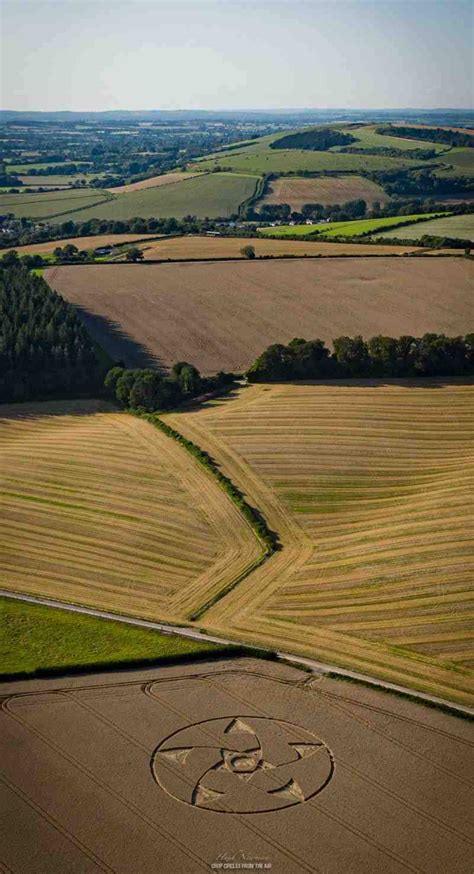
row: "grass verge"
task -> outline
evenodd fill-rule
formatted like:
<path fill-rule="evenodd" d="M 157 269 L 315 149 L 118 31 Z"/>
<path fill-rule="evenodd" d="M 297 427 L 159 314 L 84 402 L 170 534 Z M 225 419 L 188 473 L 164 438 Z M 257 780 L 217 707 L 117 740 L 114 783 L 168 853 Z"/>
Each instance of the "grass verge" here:
<path fill-rule="evenodd" d="M 162 634 L 156 631 L 59 609 L 17 601 L 7 598 L 0 598 L 0 680 L 17 679 L 71 673 L 79 673 L 93 670 L 142 666 L 213 657 L 237 656 L 243 654 L 243 647 L 227 646 Z"/>

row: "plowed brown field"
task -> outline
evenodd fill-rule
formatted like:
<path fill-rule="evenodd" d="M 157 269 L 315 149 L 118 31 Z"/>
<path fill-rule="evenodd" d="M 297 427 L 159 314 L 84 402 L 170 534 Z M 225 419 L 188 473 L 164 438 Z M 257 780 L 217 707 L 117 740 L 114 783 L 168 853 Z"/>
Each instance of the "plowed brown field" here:
<path fill-rule="evenodd" d="M 283 547 L 200 619 L 204 625 L 238 638 L 286 649 L 464 703 L 473 703 L 474 640 L 472 636 L 474 560 L 474 531 L 471 494 L 474 483 L 474 386 L 407 381 L 402 385 L 371 382 L 357 384 L 302 384 L 247 387 L 236 398 L 197 410 L 167 415 L 166 421 L 211 454 L 278 533 Z"/>
<path fill-rule="evenodd" d="M 204 373 L 245 368 L 270 344 L 289 341 L 292 337 L 321 338 L 329 342 L 343 334 L 371 336 L 381 333 L 391 336 L 406 334 L 420 335 L 428 331 L 462 334 L 474 329 L 474 302 L 472 291 L 473 263 L 463 258 L 378 258 L 253 261 L 223 263 L 140 265 L 112 265 L 50 268 L 44 273 L 48 283 L 78 307 L 92 334 L 114 360 L 124 359 L 129 366 L 138 366 L 151 359 L 167 367 L 179 360 L 190 360 Z"/>
<path fill-rule="evenodd" d="M 253 532 L 217 482 L 178 444 L 141 419 L 104 409 L 98 402 L 55 402 L 0 407 L 2 530 L 0 537 L 0 574 L 3 588 L 33 593 L 148 618 L 183 618 L 240 574 L 261 552 Z"/>
<path fill-rule="evenodd" d="M 293 211 L 301 212 L 304 205 L 310 203 L 320 203 L 325 205 L 340 204 L 359 199 L 363 199 L 370 207 L 374 201 L 384 204 L 389 201 L 389 197 L 380 186 L 363 177 L 351 176 L 310 178 L 300 177 L 278 177 L 270 182 L 268 191 L 258 205 L 288 204 Z"/>

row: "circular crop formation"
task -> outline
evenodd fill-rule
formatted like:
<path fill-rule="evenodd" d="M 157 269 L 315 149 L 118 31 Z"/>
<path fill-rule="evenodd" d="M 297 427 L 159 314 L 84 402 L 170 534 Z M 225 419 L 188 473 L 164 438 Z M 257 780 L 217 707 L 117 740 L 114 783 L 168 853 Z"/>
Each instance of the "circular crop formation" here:
<path fill-rule="evenodd" d="M 306 802 L 327 786 L 333 774 L 334 767 L 332 754 L 325 743 L 306 729 L 286 721 L 262 717 L 233 716 L 211 719 L 184 727 L 161 742 L 152 756 L 152 771 L 157 784 L 175 799 L 196 807 L 221 813 L 244 814 L 270 812 Z"/>

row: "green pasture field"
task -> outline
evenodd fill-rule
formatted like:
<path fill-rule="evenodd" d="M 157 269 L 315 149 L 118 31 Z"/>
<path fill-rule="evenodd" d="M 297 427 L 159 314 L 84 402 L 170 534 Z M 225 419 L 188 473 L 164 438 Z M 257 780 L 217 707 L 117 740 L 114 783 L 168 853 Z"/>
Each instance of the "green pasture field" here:
<path fill-rule="evenodd" d="M 1 597 L 0 602 L 0 675 L 33 675 L 39 672 L 58 672 L 70 669 L 104 667 L 143 661 L 169 661 L 186 657 L 221 654 L 233 648 L 204 642 L 189 640 L 176 636 L 163 635 L 156 631 L 60 610 Z"/>
<path fill-rule="evenodd" d="M 415 162 L 398 158 L 391 158 L 375 155 L 365 155 L 336 152 L 316 152 L 293 149 L 283 150 L 275 150 L 254 145 L 240 151 L 221 153 L 190 166 L 190 169 L 209 171 L 218 166 L 228 168 L 235 172 L 259 174 L 268 173 L 279 173 L 308 171 L 313 172 L 331 171 L 338 172 L 378 171 L 379 170 L 412 167 Z"/>
<path fill-rule="evenodd" d="M 46 192 L 22 193 L 13 195 L 5 194 L 0 195 L 0 214 L 6 214 L 13 213 L 17 218 L 25 217 L 51 220 L 54 216 L 58 216 L 59 221 L 63 221 L 62 215 L 77 211 L 84 207 L 89 207 L 99 203 L 110 196 L 102 190 L 81 189 Z M 82 216 L 82 212 L 77 213 Z"/>
<path fill-rule="evenodd" d="M 385 233 L 374 235 L 372 239 L 378 239 L 382 237 L 405 239 L 419 239 L 426 234 L 443 237 L 458 238 L 474 241 L 474 214 L 463 214 L 465 215 L 446 216 L 418 224 L 406 226 L 397 230 L 390 230 Z"/>
<path fill-rule="evenodd" d="M 392 228 L 408 221 L 424 220 L 446 214 L 434 213 L 375 219 L 356 220 L 345 222 L 330 222 L 319 225 L 301 225 L 260 228 L 258 233 L 273 237 L 282 237 L 296 235 L 304 237 L 315 234 L 319 234 L 325 237 L 352 236 L 358 236 L 384 228 Z"/>
<path fill-rule="evenodd" d="M 159 218 L 173 217 L 178 219 L 188 215 L 213 218 L 229 216 L 237 212 L 240 204 L 254 193 L 257 182 L 257 176 L 221 173 L 192 178 L 170 185 L 138 190 L 118 195 L 111 195 L 109 200 L 98 206 L 93 205 L 80 213 L 81 221 L 86 221 L 92 218 L 124 220 L 138 216 L 144 218 L 154 217 Z M 61 222 L 62 218 L 58 216 L 56 221 Z"/>
<path fill-rule="evenodd" d="M 247 146 L 244 142 L 234 149 L 215 153 L 192 165 L 192 169 L 212 170 L 216 166 L 229 168 L 237 172 L 266 173 L 278 173 L 303 171 L 320 172 L 330 170 L 337 172 L 358 171 L 373 171 L 406 168 L 412 168 L 420 164 L 428 166 L 434 162 L 416 162 L 408 158 L 392 158 L 379 155 L 365 155 L 340 152 L 340 146 L 324 152 L 317 152 L 295 149 L 271 149 L 270 144 L 284 135 L 280 133 L 263 137 Z M 432 148 L 439 152 L 446 150 L 446 145 L 375 134 L 375 124 L 348 131 L 357 139 L 352 145 L 359 148 L 383 147 L 400 149 L 407 152 L 420 148 Z M 334 129 L 346 130 L 344 125 L 330 125 Z M 288 131 L 289 134 L 297 131 Z"/>
<path fill-rule="evenodd" d="M 449 167 L 437 170 L 435 174 L 444 178 L 449 177 L 457 177 L 459 176 L 474 177 L 474 149 L 470 148 L 453 148 L 442 157 L 443 164 L 448 164 Z"/>
<path fill-rule="evenodd" d="M 372 147 L 396 148 L 408 152 L 417 149 L 429 149 L 438 152 L 446 151 L 450 147 L 445 144 L 405 138 L 394 136 L 383 135 L 376 132 L 377 127 L 382 127 L 385 125 L 382 124 L 378 125 L 372 125 L 356 129 L 352 129 L 345 131 L 356 138 L 357 142 L 351 145 L 360 148 L 374 148 Z M 342 147 L 333 147 L 336 150 Z"/>

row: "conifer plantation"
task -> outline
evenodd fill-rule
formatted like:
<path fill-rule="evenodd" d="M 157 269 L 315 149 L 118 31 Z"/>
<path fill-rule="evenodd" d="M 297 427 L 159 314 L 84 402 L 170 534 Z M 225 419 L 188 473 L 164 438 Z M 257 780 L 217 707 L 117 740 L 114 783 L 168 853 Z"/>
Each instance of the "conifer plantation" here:
<path fill-rule="evenodd" d="M 15 263 L 0 268 L 0 401 L 18 401 L 93 394 L 101 385 L 105 368 L 100 362 L 94 345 L 71 305 L 49 287 L 42 277 L 31 272 L 24 266 Z"/>

